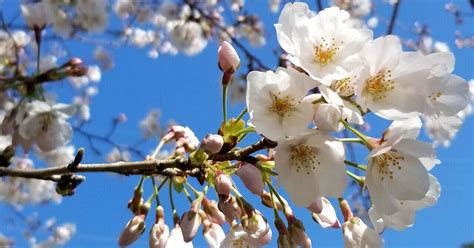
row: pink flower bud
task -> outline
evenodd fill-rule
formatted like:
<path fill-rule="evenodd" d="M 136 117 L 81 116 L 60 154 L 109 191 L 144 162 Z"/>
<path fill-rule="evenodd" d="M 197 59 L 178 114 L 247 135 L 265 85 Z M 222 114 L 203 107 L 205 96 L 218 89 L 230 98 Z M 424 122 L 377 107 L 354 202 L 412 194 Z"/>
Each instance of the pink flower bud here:
<path fill-rule="evenodd" d="M 322 197 L 316 197 L 318 198 L 314 201 L 308 206 L 307 205 L 307 209 L 313 213 L 318 214 L 323 210 L 323 202 Z"/>
<path fill-rule="evenodd" d="M 220 174 L 215 177 L 215 181 L 216 189 L 219 195 L 226 197 L 230 194 L 232 186 L 232 182 L 230 178 L 227 174 Z"/>
<path fill-rule="evenodd" d="M 341 227 L 340 223 L 337 218 L 335 210 L 329 200 L 323 197 L 322 196 L 322 200 L 323 206 L 322 210 L 319 214 L 313 213 L 312 215 L 313 219 L 318 223 L 324 228 L 332 227 L 333 228 L 339 228 Z"/>
<path fill-rule="evenodd" d="M 206 214 L 209 220 L 210 221 L 217 224 L 222 225 L 223 225 L 225 221 L 225 217 L 223 213 L 218 209 L 217 204 L 216 202 L 212 200 L 208 200 L 207 198 L 204 198 L 202 202 L 202 204 L 204 211 Z"/>
<path fill-rule="evenodd" d="M 224 41 L 218 49 L 218 64 L 221 71 L 232 74 L 233 73 L 237 70 L 240 64 L 240 60 L 239 56 L 236 51 L 231 44 L 226 41 Z"/>
<path fill-rule="evenodd" d="M 168 226 L 163 222 L 165 221 L 161 221 L 159 222 L 154 224 L 150 232 L 149 241 L 149 247 L 152 248 L 164 248 L 166 244 L 169 237 L 170 233 Z"/>
<path fill-rule="evenodd" d="M 299 246 L 303 248 L 310 248 L 311 246 L 311 241 L 307 235 L 305 231 L 303 223 L 299 220 L 295 221 L 289 225 L 288 230 L 289 233 L 295 243 Z"/>
<path fill-rule="evenodd" d="M 221 135 L 213 134 L 208 134 L 202 141 L 201 143 L 203 150 L 211 154 L 214 154 L 219 152 L 223 146 L 224 142 L 223 138 Z"/>
<path fill-rule="evenodd" d="M 181 218 L 180 225 L 181 223 L 181 229 L 183 236 L 184 241 L 186 242 L 190 242 L 195 236 L 202 222 L 201 218 L 197 212 L 196 212 L 192 210 L 185 212 Z"/>
<path fill-rule="evenodd" d="M 213 248 L 220 248 L 221 244 L 224 240 L 226 236 L 221 226 L 215 223 L 211 223 L 209 220 L 205 220 L 204 223 L 203 235 L 208 247 Z"/>
<path fill-rule="evenodd" d="M 145 229 L 145 215 L 136 215 L 129 221 L 120 235 L 118 241 L 118 245 L 122 247 L 127 246 L 131 244 L 135 241 L 141 236 Z"/>
<path fill-rule="evenodd" d="M 239 205 L 238 205 L 234 196 L 230 196 L 227 200 L 222 198 L 219 199 L 218 206 L 219 210 L 223 213 L 227 221 L 231 223 L 237 216 L 239 219 L 243 212 Z"/>
<path fill-rule="evenodd" d="M 264 185 L 262 180 L 262 176 L 259 169 L 255 166 L 251 164 L 247 163 L 239 163 L 239 168 L 236 173 L 250 192 L 257 195 L 261 195 L 263 191 Z"/>

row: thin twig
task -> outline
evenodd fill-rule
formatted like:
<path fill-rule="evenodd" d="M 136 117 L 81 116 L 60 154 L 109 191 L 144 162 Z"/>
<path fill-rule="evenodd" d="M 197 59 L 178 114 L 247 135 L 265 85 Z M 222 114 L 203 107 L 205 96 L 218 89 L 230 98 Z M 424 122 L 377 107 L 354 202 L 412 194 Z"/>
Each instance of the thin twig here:
<path fill-rule="evenodd" d="M 393 9 L 391 18 L 389 24 L 388 29 L 386 34 L 389 35 L 393 33 L 393 31 L 396 21 L 399 10 L 399 5 L 400 7 L 401 0 L 399 0 L 395 2 Z"/>
<path fill-rule="evenodd" d="M 321 11 L 323 9 L 322 0 L 317 0 L 316 2 L 318 10 L 319 11 Z"/>

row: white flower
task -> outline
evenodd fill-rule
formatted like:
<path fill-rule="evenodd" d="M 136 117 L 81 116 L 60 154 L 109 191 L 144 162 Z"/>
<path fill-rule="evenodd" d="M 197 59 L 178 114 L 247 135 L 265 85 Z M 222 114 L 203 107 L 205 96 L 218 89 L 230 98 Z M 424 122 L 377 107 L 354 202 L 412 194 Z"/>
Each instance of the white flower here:
<path fill-rule="evenodd" d="M 403 201 L 402 205 L 398 211 L 390 215 L 385 215 L 380 213 L 377 208 L 373 207 L 369 210 L 369 216 L 374 226 L 375 230 L 379 233 L 383 231 L 385 227 L 389 227 L 394 229 L 400 231 L 408 227 L 410 227 L 414 224 L 416 211 L 426 207 L 434 205 L 437 201 L 440 195 L 441 189 L 440 185 L 437 179 L 429 173 L 430 186 L 428 191 L 425 195 L 421 200 L 409 201 Z"/>
<path fill-rule="evenodd" d="M 76 6 L 76 10 L 75 23 L 85 30 L 89 32 L 94 32 L 98 33 L 104 30 L 108 20 L 107 9 L 107 0 L 83 0 L 77 2 Z"/>
<path fill-rule="evenodd" d="M 41 30 L 41 29 L 45 28 L 49 21 L 48 22 L 48 17 L 50 16 L 49 12 L 49 8 L 50 8 L 47 3 L 43 2 L 36 2 L 38 3 L 26 4 L 21 4 L 21 10 L 23 17 L 24 17 L 27 24 L 30 29 L 37 29 Z"/>
<path fill-rule="evenodd" d="M 366 178 L 366 185 L 369 191 L 373 205 L 381 215 L 392 215 L 404 206 L 404 201 L 416 201 L 424 198 L 430 187 L 430 179 L 428 170 L 440 162 L 435 157 L 435 153 L 433 145 L 415 140 L 419 132 L 421 126 L 421 122 L 418 118 L 414 118 L 403 121 L 395 121 L 384 134 L 381 140 L 377 142 L 376 146 L 369 155 L 369 160 Z"/>
<path fill-rule="evenodd" d="M 72 105 L 68 105 L 59 103 L 52 106 L 49 103 L 40 101 L 34 101 L 27 104 L 25 110 L 28 116 L 20 123 L 19 130 L 19 134 L 25 139 L 35 141 L 39 148 L 44 151 L 50 151 L 66 144 L 71 140 L 72 134 L 72 128 L 66 119 L 70 117 L 76 112 L 77 108 Z"/>
<path fill-rule="evenodd" d="M 367 226 L 359 217 L 353 217 L 347 221 L 342 225 L 343 229 L 344 245 L 345 248 L 372 248 L 383 247 L 383 243 L 380 237 L 377 232 Z"/>
<path fill-rule="evenodd" d="M 427 96 L 425 91 L 434 85 L 440 84 L 439 88 L 443 87 L 444 83 L 437 83 L 440 77 L 444 77 L 451 72 L 454 64 L 454 59 L 451 53 L 437 53 L 426 55 L 415 52 L 402 52 L 402 48 L 398 37 L 390 35 L 385 37 L 379 38 L 367 44 L 361 52 L 361 57 L 364 62 L 364 66 L 357 80 L 356 90 L 357 102 L 365 109 L 367 108 L 384 118 L 393 120 L 409 118 L 424 112 L 426 107 L 425 100 Z M 457 81 L 457 78 L 448 77 L 448 81 Z"/>
<path fill-rule="evenodd" d="M 182 232 L 180 227 L 178 223 L 177 225 L 176 223 L 175 228 L 173 228 L 171 232 L 167 242 L 165 248 L 173 248 L 177 247 L 184 248 L 193 248 L 193 246 L 192 242 L 186 242 L 184 241 Z"/>
<path fill-rule="evenodd" d="M 465 108 L 470 103 L 469 94 L 469 87 L 464 79 L 455 75 L 450 74 L 443 77 L 435 77 L 431 79 L 429 84 L 426 84 L 424 90 L 427 97 L 425 99 L 427 100 L 425 114 L 430 115 L 436 114 L 438 115 L 451 116 L 455 115 Z"/>
<path fill-rule="evenodd" d="M 110 163 L 121 161 L 130 161 L 130 157 L 131 157 L 130 153 L 127 151 L 122 151 L 116 147 L 115 147 L 107 154 L 106 159 L 106 161 Z"/>
<path fill-rule="evenodd" d="M 55 166 L 66 165 L 74 160 L 74 153 L 75 149 L 73 145 L 69 145 L 67 146 L 62 146 L 48 152 L 46 152 L 39 150 L 37 151 L 37 155 L 43 160 L 50 166 Z"/>
<path fill-rule="evenodd" d="M 461 127 L 462 125 L 462 119 L 458 115 L 452 116 L 441 116 L 434 115 L 430 116 L 424 116 L 423 118 L 425 125 L 425 129 L 428 136 L 433 140 L 435 145 L 441 145 L 447 148 L 450 144 L 450 142 Z"/>
<path fill-rule="evenodd" d="M 293 69 L 282 68 L 278 68 L 275 73 L 271 71 L 263 72 L 253 71 L 248 74 L 247 81 L 248 79 L 246 100 L 250 118 L 249 122 L 256 128 L 257 132 L 272 140 L 279 140 L 291 136 L 298 135 L 306 130 L 313 117 L 312 103 L 302 101 L 309 89 L 314 88 L 317 84 L 305 75 Z"/>
<path fill-rule="evenodd" d="M 215 223 L 208 223 L 208 224 L 204 226 L 203 235 L 208 247 L 213 248 L 220 248 L 222 243 L 224 240 L 226 236 L 221 226 Z"/>
<path fill-rule="evenodd" d="M 198 23 L 194 21 L 179 21 L 174 26 L 169 32 L 169 38 L 171 42 L 178 50 L 183 52 L 187 55 L 194 55 L 202 51 L 207 45 L 207 40 L 204 36 L 204 32 L 202 26 Z"/>
<path fill-rule="evenodd" d="M 283 186 L 290 196 L 294 203 L 298 205 L 309 206 L 315 198 L 322 196 L 327 196 L 340 197 L 346 185 L 346 177 L 344 164 L 345 154 L 343 144 L 327 134 L 316 130 L 305 135 L 293 139 L 281 140 L 276 148 L 275 158 L 276 170 L 278 174 L 278 182 Z"/>
<path fill-rule="evenodd" d="M 367 29 L 354 29 L 348 22 L 349 16 L 348 12 L 335 7 L 325 9 L 315 16 L 309 10 L 307 4 L 298 2 L 286 4 L 280 16 L 278 24 L 275 24 L 278 40 L 283 49 L 289 54 L 288 58 L 291 62 L 307 71 L 311 77 L 321 80 L 326 78 L 333 79 L 340 79 L 348 66 L 354 62 L 354 55 L 358 53 L 365 43 L 372 39 L 372 31 Z"/>
<path fill-rule="evenodd" d="M 263 247 L 263 245 L 257 244 L 255 244 L 249 240 L 249 236 L 248 235 L 244 230 L 241 224 L 237 225 L 233 225 L 230 230 L 221 244 L 221 248 L 245 247 L 248 248 L 258 248 Z"/>

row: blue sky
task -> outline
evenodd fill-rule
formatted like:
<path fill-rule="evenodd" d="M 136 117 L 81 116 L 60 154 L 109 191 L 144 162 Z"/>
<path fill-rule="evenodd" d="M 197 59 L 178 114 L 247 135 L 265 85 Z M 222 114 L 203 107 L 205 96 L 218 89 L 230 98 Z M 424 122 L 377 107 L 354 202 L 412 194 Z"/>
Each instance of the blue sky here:
<path fill-rule="evenodd" d="M 221 119 L 220 73 L 216 65 L 217 44 L 212 41 L 202 53 L 193 57 L 179 56 L 162 56 L 155 60 L 149 59 L 146 55 L 146 50 L 125 47 L 113 50 L 115 68 L 103 74 L 98 96 L 93 99 L 92 111 L 92 122 L 84 128 L 96 134 L 105 134 L 108 130 L 112 119 L 120 113 L 126 113 L 128 121 L 120 125 L 113 138 L 120 143 L 131 144 L 140 139 L 138 123 L 150 109 L 161 109 L 163 122 L 172 119 L 178 123 L 191 127 L 199 138 L 210 132 L 216 132 Z M 438 156 L 442 163 L 431 171 L 441 183 L 442 191 L 438 204 L 418 212 L 415 225 L 402 232 L 387 230 L 383 235 L 387 247 L 458 247 L 463 243 L 474 240 L 474 193 L 473 189 L 474 167 L 474 118 L 468 117 L 450 148 L 437 148 Z M 38 212 L 43 219 L 56 215 L 59 222 L 75 222 L 79 231 L 67 247 L 114 247 L 119 233 L 131 216 L 126 206 L 138 178 L 103 174 L 95 175 L 87 174 L 87 181 L 79 187 L 75 196 L 63 199 L 63 204 L 25 208 L 26 213 Z M 472 50 L 455 48 L 453 43 L 455 26 L 453 17 L 444 11 L 444 0 L 413 0 L 403 1 L 400 11 L 399 21 L 401 26 L 410 27 L 417 20 L 430 25 L 434 39 L 448 42 L 456 57 L 456 65 L 454 73 L 468 79 L 474 78 L 474 55 Z M 300 209 L 297 212 L 298 217 L 304 220 L 308 233 L 317 247 L 340 247 L 342 243 L 341 230 L 324 230 L 314 223 L 307 212 Z M 276 61 L 270 50 L 278 46 L 272 24 L 276 22 L 278 15 L 268 14 L 267 1 L 255 1 L 259 4 L 248 4 L 252 11 L 258 11 L 267 24 L 268 44 L 264 49 L 252 49 L 271 68 Z M 74 55 L 90 57 L 95 48 L 74 43 L 68 46 Z M 377 135 L 386 127 L 387 123 L 371 117 L 371 124 L 374 128 L 372 135 Z M 53 88 L 65 94 L 64 100 L 71 95 L 71 88 L 65 84 L 61 89 L 57 85 Z M 104 159 L 88 152 L 84 162 L 98 162 Z M 75 147 L 87 146 L 86 140 L 76 134 L 74 141 Z M 178 210 L 185 211 L 188 205 L 184 198 L 180 196 Z M 469 34 L 473 34 L 472 18 L 462 28 Z M 0 218 L 13 214 L 10 210 L 0 205 Z M 149 238 L 145 235 L 136 243 L 135 247 L 141 247 L 147 244 Z M 408 33 L 404 28 L 396 26 L 395 33 L 407 38 Z M 231 106 L 230 115 L 237 115 L 244 105 Z M 14 234 L 9 226 L 0 226 L 0 231 L 9 234 Z M 468 1 L 453 1 L 455 2 L 469 10 Z M 152 141 L 143 146 L 145 152 L 153 149 Z M 205 246 L 202 239 L 198 238 L 195 243 L 196 247 Z M 381 5 L 379 14 L 387 14 L 389 9 Z M 386 30 L 382 23 L 375 36 L 378 36 Z M 12 2 L 4 0 L 3 7 L 11 8 Z M 268 218 L 273 219 L 270 211 L 265 211 Z M 100 146 L 107 153 L 111 147 Z M 19 240 L 19 248 L 26 244 Z M 166 218 L 171 221 L 170 210 Z M 274 231 L 275 240 L 278 234 Z M 248 198 L 256 200 L 252 195 Z M 257 207 L 259 201 L 254 201 Z M 16 236 L 20 237 L 17 229 Z"/>

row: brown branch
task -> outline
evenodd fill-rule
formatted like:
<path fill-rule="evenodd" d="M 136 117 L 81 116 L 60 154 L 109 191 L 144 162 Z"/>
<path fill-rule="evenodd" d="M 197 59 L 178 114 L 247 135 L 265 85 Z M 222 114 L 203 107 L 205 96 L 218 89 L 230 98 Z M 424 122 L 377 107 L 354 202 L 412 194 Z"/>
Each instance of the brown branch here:
<path fill-rule="evenodd" d="M 319 12 L 320 11 L 323 10 L 322 0 L 316 0 L 316 4 Z"/>
<path fill-rule="evenodd" d="M 86 173 L 99 172 L 108 172 L 126 175 L 147 175 L 158 174 L 168 176 L 183 175 L 196 176 L 201 173 L 200 165 L 192 164 L 188 158 L 177 158 L 165 160 L 150 160 L 131 162 L 99 163 L 100 164 L 79 164 L 74 170 L 74 172 L 82 172 Z M 0 177 L 17 177 L 55 181 L 59 181 L 61 175 L 67 175 L 72 173 L 67 164 L 62 166 L 36 169 L 21 169 L 0 167 Z M 276 147 L 276 143 L 266 139 L 262 139 L 254 144 L 244 148 L 224 154 L 216 154 L 211 161 L 243 160 L 244 161 L 251 153 L 267 148 Z"/>
<path fill-rule="evenodd" d="M 393 33 L 393 31 L 396 21 L 399 10 L 399 5 L 400 7 L 401 0 L 399 0 L 395 2 L 393 9 L 391 18 L 389 24 L 388 29 L 386 35 L 389 35 Z"/>

